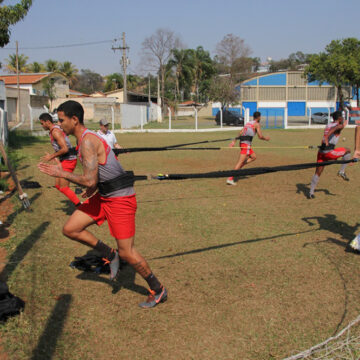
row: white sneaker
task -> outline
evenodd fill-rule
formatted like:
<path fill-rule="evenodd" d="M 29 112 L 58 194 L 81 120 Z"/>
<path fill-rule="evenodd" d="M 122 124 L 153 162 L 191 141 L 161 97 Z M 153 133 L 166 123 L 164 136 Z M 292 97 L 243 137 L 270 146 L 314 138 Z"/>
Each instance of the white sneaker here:
<path fill-rule="evenodd" d="M 349 243 L 351 244 L 349 244 L 351 248 L 355 250 L 360 251 L 360 246 L 359 235 L 358 235 Z"/>
<path fill-rule="evenodd" d="M 233 181 L 235 180 L 229 179 L 227 179 L 226 183 L 229 185 L 235 185 L 237 184 Z"/>

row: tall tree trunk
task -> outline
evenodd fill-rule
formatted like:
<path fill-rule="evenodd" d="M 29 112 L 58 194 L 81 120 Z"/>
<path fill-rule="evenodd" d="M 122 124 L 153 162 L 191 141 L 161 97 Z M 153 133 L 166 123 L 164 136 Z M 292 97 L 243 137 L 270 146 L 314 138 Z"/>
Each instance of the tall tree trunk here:
<path fill-rule="evenodd" d="M 342 87 L 343 86 L 339 85 L 337 87 L 338 92 L 338 96 L 340 104 L 341 109 L 344 109 L 344 97 L 342 91 Z"/>

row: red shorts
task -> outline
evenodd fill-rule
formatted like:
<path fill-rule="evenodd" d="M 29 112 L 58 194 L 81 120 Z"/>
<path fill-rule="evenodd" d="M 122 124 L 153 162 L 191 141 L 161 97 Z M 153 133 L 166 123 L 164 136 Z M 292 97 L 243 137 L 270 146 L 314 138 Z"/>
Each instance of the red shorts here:
<path fill-rule="evenodd" d="M 328 161 L 335 160 L 339 158 L 344 156 L 346 152 L 346 149 L 342 147 L 340 148 L 336 148 L 332 150 L 327 153 L 324 153 L 318 152 L 317 158 L 317 162 L 323 162 Z"/>
<path fill-rule="evenodd" d="M 61 161 L 61 164 L 64 171 L 69 172 L 73 172 L 76 167 L 77 163 L 77 159 L 72 159 L 74 160 L 65 160 Z"/>
<path fill-rule="evenodd" d="M 104 197 L 97 193 L 77 208 L 91 217 L 97 224 L 99 227 L 106 219 L 107 221 L 111 235 L 117 239 L 126 239 L 135 236 L 135 215 L 137 207 L 137 203 L 135 194 L 128 196 L 108 198 Z"/>
<path fill-rule="evenodd" d="M 247 155 L 248 155 L 248 156 L 253 154 L 254 152 L 251 147 L 251 145 L 245 143 L 241 143 L 240 146 L 241 149 L 240 154 Z"/>

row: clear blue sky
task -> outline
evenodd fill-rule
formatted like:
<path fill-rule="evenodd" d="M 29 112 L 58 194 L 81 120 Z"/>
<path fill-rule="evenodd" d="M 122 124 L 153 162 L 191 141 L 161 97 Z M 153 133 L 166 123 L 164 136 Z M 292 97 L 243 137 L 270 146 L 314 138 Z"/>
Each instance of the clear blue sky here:
<path fill-rule="evenodd" d="M 360 38 L 360 0 L 224 0 L 220 1 L 208 0 L 184 0 L 180 1 L 164 0 L 102 0 L 34 0 L 34 3 L 25 19 L 12 27 L 11 41 L 4 49 L 0 49 L 0 61 L 4 63 L 9 54 L 14 53 L 15 41 L 19 42 L 20 51 L 29 57 L 29 62 L 37 61 L 42 62 L 50 58 L 60 61 L 70 61 L 79 69 L 89 69 L 103 75 L 122 71 L 119 64 L 120 52 L 114 53 L 111 49 L 111 43 L 77 47 L 34 50 L 21 49 L 45 46 L 54 46 L 110 40 L 121 36 L 122 32 L 126 33 L 127 44 L 130 48 L 129 56 L 131 63 L 129 69 L 131 73 L 139 73 L 139 65 L 143 40 L 154 33 L 159 28 L 166 28 L 175 32 L 187 47 L 194 48 L 201 45 L 213 55 L 217 43 L 227 34 L 231 33 L 242 38 L 251 49 L 253 57 L 260 57 L 263 62 L 268 56 L 275 60 L 286 58 L 293 52 L 316 53 L 322 51 L 331 40 L 352 37 Z M 3 5 L 13 4 L 18 1 L 5 0 Z"/>

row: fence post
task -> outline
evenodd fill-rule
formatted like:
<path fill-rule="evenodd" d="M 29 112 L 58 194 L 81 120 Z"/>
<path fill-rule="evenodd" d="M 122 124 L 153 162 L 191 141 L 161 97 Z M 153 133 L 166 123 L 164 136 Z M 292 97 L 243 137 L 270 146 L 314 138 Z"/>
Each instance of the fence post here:
<path fill-rule="evenodd" d="M 140 111 L 141 125 L 141 131 L 143 131 L 143 109 L 141 105 L 140 107 Z"/>
<path fill-rule="evenodd" d="M 33 131 L 33 117 L 32 108 L 30 104 L 28 104 L 29 111 L 30 115 L 30 130 Z"/>
<path fill-rule="evenodd" d="M 247 108 L 246 107 L 245 112 L 244 124 L 247 124 L 250 120 L 250 110 L 251 109 Z"/>
<path fill-rule="evenodd" d="M 330 115 L 331 109 L 332 108 L 328 107 L 328 124 L 330 124 Z"/>
<path fill-rule="evenodd" d="M 195 117 L 195 129 L 197 132 L 198 128 L 198 118 L 197 111 L 196 107 L 194 107 Z"/>
<path fill-rule="evenodd" d="M 223 128 L 223 113 L 222 108 L 221 106 L 219 110 L 220 114 L 220 128 Z"/>
<path fill-rule="evenodd" d="M 168 107 L 169 117 L 169 131 L 171 131 L 171 124 L 172 116 L 170 107 Z"/>
<path fill-rule="evenodd" d="M 309 118 L 308 125 L 311 126 L 311 114 L 312 112 L 311 107 L 307 109 L 309 109 Z"/>
<path fill-rule="evenodd" d="M 288 110 L 287 106 L 284 110 L 284 128 L 287 129 L 288 129 Z"/>
<path fill-rule="evenodd" d="M 114 130 L 115 122 L 115 117 L 114 108 L 112 104 L 111 108 L 112 120 L 112 130 Z"/>

